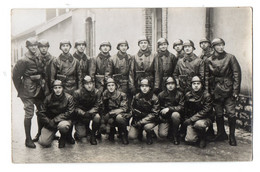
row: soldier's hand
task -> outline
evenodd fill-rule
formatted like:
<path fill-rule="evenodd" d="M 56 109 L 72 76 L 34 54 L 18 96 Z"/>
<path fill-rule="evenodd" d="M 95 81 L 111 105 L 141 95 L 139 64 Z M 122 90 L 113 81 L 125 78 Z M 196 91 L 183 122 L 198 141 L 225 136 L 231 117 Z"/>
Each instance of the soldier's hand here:
<path fill-rule="evenodd" d="M 192 124 L 192 123 L 191 119 L 186 119 L 183 124 L 183 125 L 187 126 Z"/>
<path fill-rule="evenodd" d="M 238 102 L 239 97 L 236 93 L 233 93 L 232 95 L 236 102 L 237 100 Z"/>
<path fill-rule="evenodd" d="M 165 115 L 165 114 L 169 112 L 169 108 L 165 108 L 161 110 L 161 114 Z"/>

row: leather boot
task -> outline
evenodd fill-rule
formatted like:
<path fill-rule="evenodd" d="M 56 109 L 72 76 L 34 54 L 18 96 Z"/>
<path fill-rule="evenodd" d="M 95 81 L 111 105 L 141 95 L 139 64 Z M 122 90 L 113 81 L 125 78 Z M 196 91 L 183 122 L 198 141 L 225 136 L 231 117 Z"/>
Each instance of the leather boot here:
<path fill-rule="evenodd" d="M 91 135 L 90 140 L 91 145 L 97 145 L 96 134 L 95 136 L 95 131 L 92 131 Z"/>
<path fill-rule="evenodd" d="M 150 132 L 147 132 L 146 137 L 146 143 L 149 145 L 153 144 L 152 131 L 148 131 Z"/>
<path fill-rule="evenodd" d="M 236 123 L 236 119 L 234 118 L 230 118 L 229 121 L 229 132 L 230 130 L 229 139 L 229 144 L 232 146 L 237 146 L 237 142 L 235 136 L 235 131 Z"/>
<path fill-rule="evenodd" d="M 24 121 L 25 135 L 26 135 L 25 146 L 29 148 L 36 148 L 36 146 L 32 140 L 31 135 L 31 119 L 26 119 L 25 117 Z"/>
<path fill-rule="evenodd" d="M 157 136 L 155 132 L 154 131 L 153 129 L 151 132 L 151 135 L 153 139 L 157 139 Z"/>
<path fill-rule="evenodd" d="M 213 124 L 211 124 L 208 129 L 206 133 L 206 140 L 210 141 L 214 141 L 215 135 L 213 127 Z"/>
<path fill-rule="evenodd" d="M 172 141 L 174 145 L 179 145 L 180 144 L 179 131 L 178 132 L 179 128 L 179 125 L 173 125 L 171 129 L 171 132 L 169 133 L 172 133 L 173 140 Z"/>
<path fill-rule="evenodd" d="M 112 142 L 114 141 L 115 129 L 115 127 L 111 127 L 109 135 L 108 140 Z"/>
<path fill-rule="evenodd" d="M 143 137 L 143 130 L 141 128 L 138 132 L 138 137 L 137 137 L 139 141 L 142 141 Z"/>
<path fill-rule="evenodd" d="M 64 148 L 66 143 L 67 135 L 65 134 L 61 134 L 61 136 L 58 142 L 58 148 Z"/>
<path fill-rule="evenodd" d="M 228 137 L 225 130 L 224 125 L 224 118 L 223 116 L 221 117 L 216 117 L 217 129 L 217 134 L 214 140 L 215 141 L 221 141 L 228 140 Z"/>
<path fill-rule="evenodd" d="M 206 137 L 205 130 L 203 130 L 199 132 L 200 137 L 199 135 L 200 140 L 199 141 L 199 147 L 201 148 L 205 148 L 206 146 Z"/>
<path fill-rule="evenodd" d="M 75 141 L 73 137 L 72 138 L 72 133 L 73 125 L 69 130 L 67 134 L 66 141 L 70 144 L 75 144 Z"/>
<path fill-rule="evenodd" d="M 128 137 L 128 132 L 126 128 L 126 126 L 124 129 L 120 129 L 121 133 L 120 136 L 121 134 L 121 140 L 124 145 L 125 145 L 129 144 Z"/>

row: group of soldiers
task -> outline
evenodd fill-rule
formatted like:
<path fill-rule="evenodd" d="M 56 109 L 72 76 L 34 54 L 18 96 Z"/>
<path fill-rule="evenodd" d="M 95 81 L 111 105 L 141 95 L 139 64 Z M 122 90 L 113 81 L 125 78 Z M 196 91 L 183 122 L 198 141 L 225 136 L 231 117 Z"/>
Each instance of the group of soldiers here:
<path fill-rule="evenodd" d="M 189 143 L 196 143 L 203 149 L 206 145 L 206 140 L 213 141 L 221 141 L 229 139 L 230 146 L 236 146 L 235 131 L 236 123 L 235 104 L 239 94 L 241 81 L 241 70 L 237 59 L 232 55 L 224 51 L 225 43 L 222 38 L 214 38 L 211 43 L 206 37 L 199 42 L 202 52 L 200 56 L 194 55 L 195 46 L 191 40 L 183 41 L 179 39 L 173 42 L 173 46 L 176 56 L 168 51 L 169 42 L 164 38 L 160 38 L 157 42 L 157 52 L 152 53 L 149 47 L 149 40 L 144 36 L 138 40 L 139 51 L 133 56 L 126 53 L 129 48 L 127 40 L 119 41 L 117 48 L 118 52 L 114 56 L 110 55 L 111 46 L 110 42 L 102 42 L 99 48 L 100 52 L 97 57 L 89 57 L 84 53 L 87 45 L 84 40 L 77 40 L 74 47 L 76 50 L 73 56 L 70 52 L 72 46 L 69 40 L 61 40 L 60 45 L 61 54 L 55 58 L 48 52 L 49 42 L 43 39 L 38 41 L 33 37 L 26 40 L 27 51 L 22 58 L 18 60 L 13 69 L 13 82 L 24 105 L 25 114 L 24 125 L 26 138 L 25 145 L 30 148 L 36 148 L 35 141 L 45 147 L 49 147 L 54 139 L 59 139 L 59 148 L 63 148 L 66 143 L 75 144 L 75 140 L 80 141 L 85 137 L 89 137 L 90 143 L 95 146 L 104 133 L 110 141 L 114 141 L 116 133 L 123 144 L 128 144 L 130 139 L 137 139 L 142 141 L 144 129 L 146 133 L 146 143 L 151 145 L 157 136 L 154 130 L 158 124 L 158 136 L 171 140 L 175 146 L 179 144 L 181 139 Z M 38 125 L 38 132 L 33 140 L 31 136 L 31 120 L 35 112 L 34 104 L 37 108 L 36 112 Z M 224 126 L 224 114 L 228 116 L 229 126 L 229 137 L 226 133 Z M 216 120 L 217 134 L 213 129 L 213 124 Z M 60 131 L 60 138 L 56 136 L 56 131 Z M 74 125 L 75 131 L 74 136 L 72 133 Z"/>

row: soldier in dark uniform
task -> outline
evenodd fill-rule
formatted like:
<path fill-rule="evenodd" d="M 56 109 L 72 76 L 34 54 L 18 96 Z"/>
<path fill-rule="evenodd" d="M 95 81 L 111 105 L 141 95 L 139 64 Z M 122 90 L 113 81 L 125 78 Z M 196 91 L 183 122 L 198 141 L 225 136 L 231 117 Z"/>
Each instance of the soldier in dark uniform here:
<path fill-rule="evenodd" d="M 164 83 L 167 77 L 173 76 L 173 73 L 178 60 L 173 54 L 168 51 L 168 46 L 169 44 L 166 38 L 160 38 L 157 42 L 158 51 L 157 52 L 155 55 L 155 64 L 154 62 L 155 75 L 154 92 L 155 94 L 159 94 L 165 87 L 165 83 Z"/>
<path fill-rule="evenodd" d="M 158 96 L 159 101 L 160 105 L 159 122 L 158 129 L 158 133 L 160 137 L 164 138 L 168 136 L 168 134 L 171 134 L 173 138 L 173 143 L 177 146 L 180 142 L 178 136 L 179 138 L 179 132 L 178 134 L 179 127 L 181 120 L 181 114 L 183 113 L 184 107 L 184 96 L 182 92 L 177 89 L 177 87 L 176 80 L 172 77 L 168 77 L 165 82 L 166 90 L 162 91 Z"/>
<path fill-rule="evenodd" d="M 176 39 L 178 40 L 175 40 L 173 44 L 173 48 L 176 52 L 176 54 L 177 52 L 176 57 L 178 60 L 184 57 L 184 53 L 185 55 L 183 48 L 183 41 L 180 39 Z"/>
<path fill-rule="evenodd" d="M 30 148 L 36 148 L 36 146 L 33 142 L 31 136 L 31 120 L 34 114 L 34 105 L 36 105 L 37 109 L 40 110 L 40 105 L 44 98 L 44 90 L 43 90 L 45 83 L 43 75 L 44 73 L 44 67 L 40 58 L 37 48 L 38 43 L 36 39 L 32 38 L 26 39 L 26 46 L 28 50 L 24 55 L 24 57 L 18 60 L 13 69 L 13 74 L 12 78 L 13 78 L 14 85 L 18 93 L 18 97 L 20 97 L 24 105 L 25 115 L 24 122 L 25 134 L 26 136 L 25 145 Z"/>
<path fill-rule="evenodd" d="M 210 126 L 211 122 L 212 123 L 210 119 L 210 115 L 212 115 L 212 99 L 210 94 L 203 88 L 202 79 L 197 76 L 194 76 L 191 81 L 192 89 L 192 90 L 187 93 L 186 92 L 184 106 L 185 108 L 183 125 L 187 127 L 185 141 L 190 143 L 194 143 L 198 141 L 199 141 L 199 144 L 200 148 L 204 148 L 206 145 L 206 136 L 205 131 L 206 133 L 206 128 Z"/>
<path fill-rule="evenodd" d="M 201 55 L 200 53 L 200 58 L 204 60 L 204 61 L 211 56 L 212 56 L 213 52 L 211 46 L 210 40 L 206 39 L 208 38 L 205 38 L 201 39 L 199 43 L 202 50 Z"/>
<path fill-rule="evenodd" d="M 151 85 L 151 82 L 146 78 L 142 79 L 141 78 L 140 88 L 141 92 L 136 94 L 133 99 L 132 104 L 132 113 L 133 117 L 132 124 L 129 131 L 129 139 L 134 139 L 138 138 L 141 142 L 143 135 L 143 130 L 147 131 L 146 132 L 146 143 L 148 144 L 152 144 L 153 142 L 152 131 L 153 133 L 153 128 L 157 125 L 156 122 L 158 119 L 158 114 L 160 110 L 159 106 L 159 102 L 157 96 L 153 93 Z"/>
<path fill-rule="evenodd" d="M 107 87 L 102 96 L 103 113 L 102 124 L 101 128 L 106 130 L 106 133 L 109 134 L 109 139 L 110 141 L 114 141 L 115 127 L 118 127 L 119 133 L 120 131 L 121 139 L 123 144 L 128 144 L 128 134 L 127 127 L 129 123 L 129 120 L 131 116 L 128 109 L 128 104 L 127 95 L 124 93 L 118 90 L 115 82 L 113 78 L 108 78 L 106 84 L 107 82 Z"/>
<path fill-rule="evenodd" d="M 215 38 L 211 44 L 214 50 L 214 54 L 206 60 L 206 80 L 208 80 L 209 88 L 210 93 L 214 96 L 214 108 L 216 113 L 217 133 L 216 138 L 215 136 L 215 141 L 220 141 L 228 139 L 224 126 L 223 110 L 225 109 L 226 113 L 228 117 L 229 125 L 229 144 L 232 146 L 236 146 L 237 144 L 235 137 L 236 118 L 235 111 L 235 104 L 238 97 L 240 91 L 241 77 L 241 69 L 239 64 L 235 56 L 224 51 L 225 43 L 223 39 L 219 38 Z"/>
<path fill-rule="evenodd" d="M 70 54 L 71 44 L 69 40 L 62 40 L 60 43 L 60 49 L 62 52 L 59 57 L 53 60 L 53 63 L 51 71 L 51 79 L 53 82 L 56 78 L 62 81 L 64 86 L 64 92 L 73 95 L 74 91 L 82 87 L 82 79 L 79 61 Z M 67 141 L 72 144 L 75 144 L 75 141 L 72 136 L 72 127 L 71 126 L 70 133 L 71 134 L 67 134 Z"/>
<path fill-rule="evenodd" d="M 42 146 L 47 147 L 51 146 L 52 140 L 54 139 L 55 135 L 56 132 L 59 131 L 61 135 L 58 147 L 61 148 L 65 147 L 66 139 L 70 129 L 72 125 L 71 119 L 74 111 L 74 104 L 73 97 L 70 95 L 64 92 L 62 81 L 58 80 L 55 80 L 53 84 L 53 93 L 46 97 L 39 113 L 39 116 L 44 126 L 41 131 L 41 134 L 39 138 L 39 142 Z"/>
<path fill-rule="evenodd" d="M 109 51 L 111 50 L 111 46 L 110 42 L 107 41 L 106 43 L 105 41 L 101 43 L 99 48 L 100 52 L 97 57 L 91 59 L 90 74 L 91 78 L 95 78 L 95 87 L 101 91 L 102 92 L 104 91 L 104 87 L 105 81 L 108 77 L 111 77 L 112 73 L 112 61 Z"/>
<path fill-rule="evenodd" d="M 51 77 L 51 67 L 54 57 L 48 52 L 49 46 L 50 46 L 48 41 L 44 39 L 42 39 L 38 41 L 38 48 L 40 52 L 40 59 L 42 62 L 43 67 L 44 65 L 44 72 L 43 76 L 45 81 L 44 91 L 46 97 L 47 96 L 52 92 Z M 41 130 L 43 126 L 40 121 L 40 120 L 37 115 L 38 131 L 34 139 L 33 140 L 34 142 L 38 141 L 40 134 Z"/>
<path fill-rule="evenodd" d="M 84 79 L 83 82 L 83 87 L 80 89 L 75 91 L 73 97 L 74 97 L 75 105 L 75 120 L 76 122 L 75 127 L 76 133 L 75 131 L 74 137 L 75 139 L 80 141 L 83 137 L 87 136 L 88 133 L 91 132 L 90 144 L 95 145 L 97 144 L 96 137 L 95 135 L 100 126 L 101 116 L 100 118 L 99 112 L 101 104 L 101 92 L 97 89 L 94 86 L 94 81 L 91 77 L 87 75 Z M 92 131 L 87 131 L 89 130 L 89 126 L 91 119 L 92 121 Z"/>

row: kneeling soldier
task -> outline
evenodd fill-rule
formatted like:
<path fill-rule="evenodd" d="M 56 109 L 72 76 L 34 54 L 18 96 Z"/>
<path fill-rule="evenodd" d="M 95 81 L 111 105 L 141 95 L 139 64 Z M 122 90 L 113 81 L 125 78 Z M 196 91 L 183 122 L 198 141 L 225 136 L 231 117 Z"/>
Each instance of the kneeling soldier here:
<path fill-rule="evenodd" d="M 203 149 L 206 145 L 205 136 L 206 128 L 210 126 L 211 123 L 210 116 L 212 113 L 212 101 L 211 96 L 207 91 L 203 89 L 202 85 L 202 81 L 198 76 L 194 76 L 192 79 L 191 84 L 192 90 L 188 92 L 185 96 L 185 104 L 184 102 L 185 111 L 184 116 L 185 120 L 183 124 L 187 126 L 187 130 L 186 134 L 185 141 L 194 143 L 198 141 L 199 140 L 200 141 L 199 146 Z"/>
<path fill-rule="evenodd" d="M 141 84 L 140 88 L 141 92 L 135 95 L 132 102 L 132 112 L 133 118 L 132 125 L 130 128 L 129 135 L 129 139 L 134 139 L 138 138 L 141 142 L 143 136 L 142 135 L 144 129 L 147 133 L 146 137 L 147 137 L 146 143 L 148 144 L 152 144 L 153 142 L 152 137 L 152 133 L 153 129 L 156 125 L 156 120 L 158 116 L 159 110 L 159 102 L 157 96 L 152 92 L 151 88 L 151 84 L 149 80 L 145 78 L 141 80 Z"/>
<path fill-rule="evenodd" d="M 110 141 L 114 141 L 114 137 L 115 131 L 116 133 L 115 127 L 118 127 L 119 134 L 121 135 L 121 139 L 123 144 L 128 144 L 128 136 L 127 125 L 129 124 L 129 120 L 131 116 L 131 115 L 128 111 L 128 104 L 127 95 L 124 93 L 118 90 L 115 82 L 113 78 L 108 78 L 107 81 L 107 87 L 105 91 L 103 92 L 102 101 L 104 113 L 102 121 L 102 124 L 101 129 L 105 129 L 107 134 L 109 134 L 109 139 Z"/>
<path fill-rule="evenodd" d="M 99 129 L 100 123 L 101 118 L 98 112 L 101 104 L 101 92 L 97 89 L 94 86 L 94 80 L 88 75 L 84 77 L 83 84 L 83 88 L 80 89 L 75 91 L 73 97 L 74 97 L 75 105 L 75 120 L 76 122 L 75 127 L 76 133 L 75 131 L 74 138 L 77 140 L 81 140 L 81 138 L 87 136 L 87 134 L 91 131 L 86 131 L 90 129 L 89 128 L 90 120 L 92 120 L 92 127 L 90 143 L 95 146 L 97 143 L 95 135 L 96 131 Z"/>
<path fill-rule="evenodd" d="M 41 133 L 38 143 L 45 147 L 49 147 L 51 144 L 57 130 L 60 132 L 61 136 L 59 140 L 59 148 L 61 148 L 65 147 L 66 139 L 70 129 L 72 126 L 71 118 L 74 111 L 74 104 L 73 97 L 70 95 L 64 92 L 62 81 L 58 80 L 55 80 L 53 84 L 53 93 L 46 97 L 42 106 L 42 108 L 40 112 L 39 113 L 40 118 L 44 126 L 41 131 Z"/>
<path fill-rule="evenodd" d="M 180 143 L 178 133 L 179 127 L 181 120 L 181 112 L 183 111 L 184 107 L 184 97 L 182 92 L 178 90 L 177 91 L 176 80 L 172 77 L 168 77 L 166 80 L 166 90 L 162 91 L 158 96 L 159 101 L 161 110 L 159 114 L 159 120 L 158 133 L 160 137 L 167 137 L 169 133 L 173 138 L 173 142 L 176 146 Z"/>

